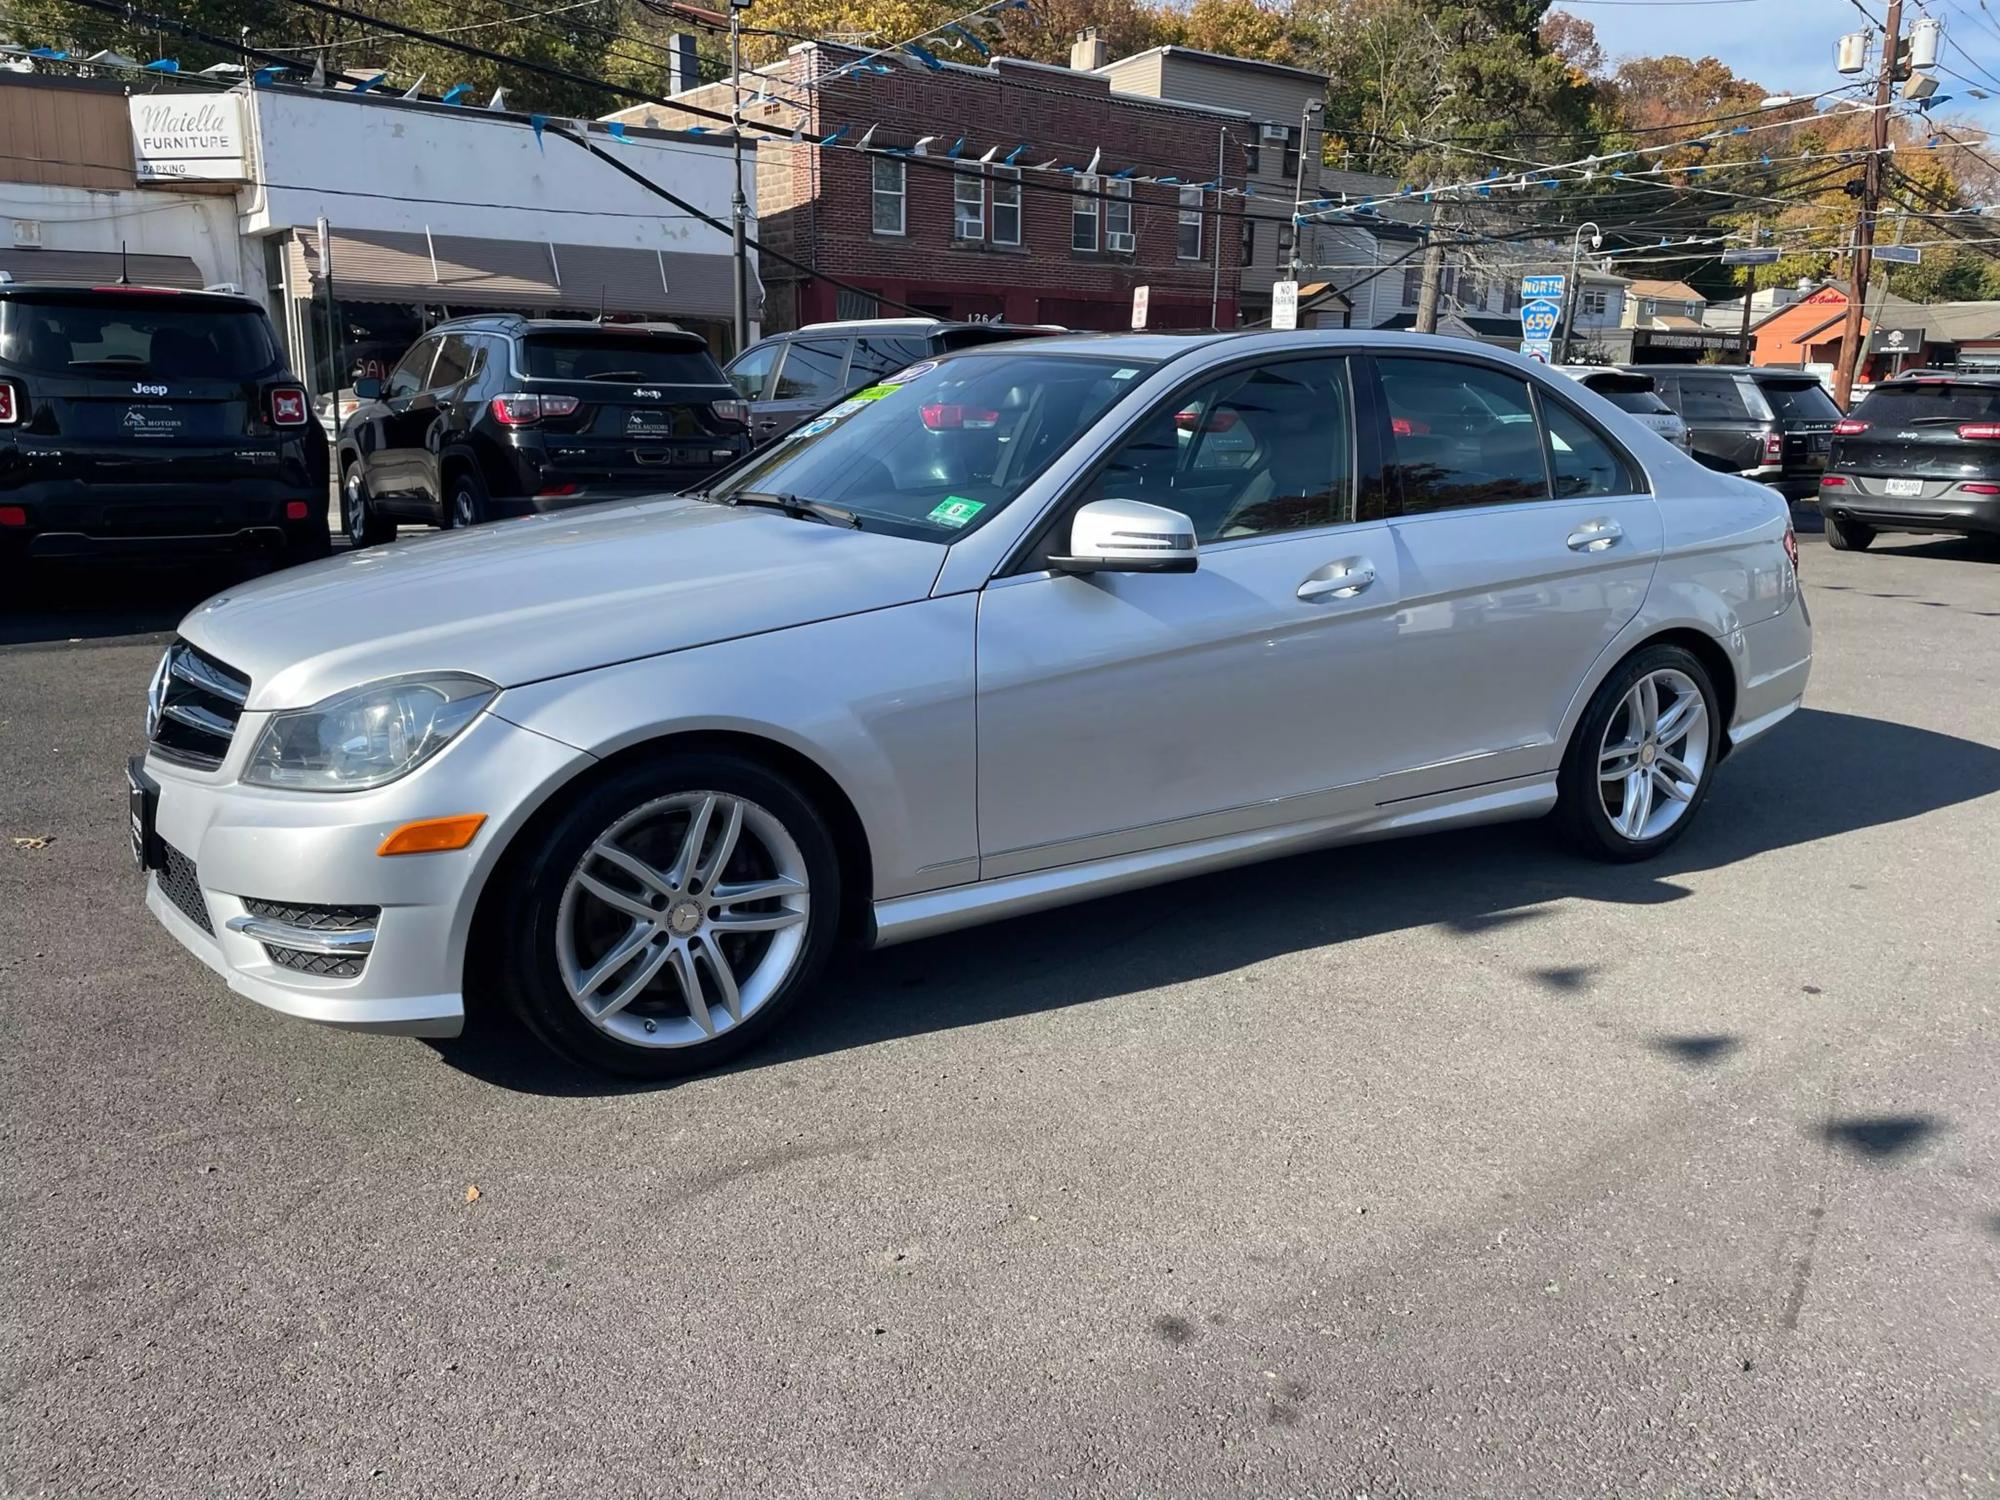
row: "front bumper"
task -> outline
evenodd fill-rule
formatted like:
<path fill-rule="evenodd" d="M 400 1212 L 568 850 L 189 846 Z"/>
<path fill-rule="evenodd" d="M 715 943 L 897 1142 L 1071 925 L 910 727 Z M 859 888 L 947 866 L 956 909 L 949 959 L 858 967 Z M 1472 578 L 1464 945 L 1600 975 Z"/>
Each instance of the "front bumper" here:
<path fill-rule="evenodd" d="M 221 768 L 204 773 L 149 755 L 145 773 L 160 786 L 152 831 L 173 865 L 147 875 L 147 906 L 172 935 L 247 999 L 288 1016 L 355 1030 L 435 1037 L 456 1036 L 464 1025 L 463 976 L 471 921 L 479 894 L 505 846 L 544 795 L 591 757 L 488 713 L 419 771 L 374 791 L 333 794 L 279 792 L 240 784 L 236 778 L 268 715 L 245 713 Z M 488 820 L 466 850 L 382 858 L 375 853 L 386 834 L 406 821 L 481 811 Z M 268 903 L 375 909 L 363 923 L 314 935 L 268 913 Z M 349 961 L 320 974 L 279 960 L 318 948 L 343 949 Z"/>

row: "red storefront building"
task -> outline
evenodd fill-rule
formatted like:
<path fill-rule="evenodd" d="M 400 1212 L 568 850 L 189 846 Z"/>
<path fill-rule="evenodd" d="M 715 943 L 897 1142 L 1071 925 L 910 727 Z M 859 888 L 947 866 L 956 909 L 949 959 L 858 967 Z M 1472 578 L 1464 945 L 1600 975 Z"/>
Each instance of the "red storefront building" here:
<path fill-rule="evenodd" d="M 764 247 L 811 267 L 815 275 L 763 257 L 765 331 L 825 320 L 924 313 L 944 318 L 1037 322 L 1107 330 L 1131 327 L 1135 290 L 1147 288 L 1147 327 L 1232 327 L 1237 317 L 1241 198 L 1217 193 L 1210 184 L 1241 188 L 1245 115 L 1118 92 L 1100 75 L 1002 57 L 983 66 L 844 68 L 863 54 L 806 43 L 744 81 L 745 118 L 756 141 L 756 232 Z M 614 118 L 661 126 L 707 124 L 731 107 L 726 81 L 675 95 L 703 116 L 643 105 Z M 754 126 L 800 132 L 799 142 Z M 835 147 L 812 144 L 840 130 Z"/>

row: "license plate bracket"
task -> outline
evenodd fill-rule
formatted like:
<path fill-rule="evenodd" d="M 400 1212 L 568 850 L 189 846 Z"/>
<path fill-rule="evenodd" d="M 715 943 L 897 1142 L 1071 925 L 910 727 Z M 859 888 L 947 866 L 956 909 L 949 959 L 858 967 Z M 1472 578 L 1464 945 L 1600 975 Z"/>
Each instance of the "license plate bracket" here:
<path fill-rule="evenodd" d="M 1905 498 L 1916 498 L 1921 496 L 1923 491 L 1923 482 L 1919 479 L 1903 479 L 1891 478 L 1886 481 L 1885 488 L 1887 494 L 1892 497 Z"/>
<path fill-rule="evenodd" d="M 133 757 L 127 765 L 129 829 L 132 855 L 137 868 L 143 872 L 161 868 L 163 862 L 156 827 L 159 786 L 143 770 L 143 757 Z"/>

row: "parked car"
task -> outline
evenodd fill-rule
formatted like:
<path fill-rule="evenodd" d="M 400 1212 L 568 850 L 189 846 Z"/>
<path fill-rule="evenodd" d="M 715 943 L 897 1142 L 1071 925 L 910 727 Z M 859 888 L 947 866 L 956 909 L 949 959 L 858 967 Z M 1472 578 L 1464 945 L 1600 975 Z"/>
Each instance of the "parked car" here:
<path fill-rule="evenodd" d="M 1828 468 L 1820 483 L 1819 500 L 1828 544 L 1838 550 L 1865 550 L 1881 531 L 2000 536 L 2000 374 L 1902 377 L 1878 384 L 1837 426 Z"/>
<path fill-rule="evenodd" d="M 913 364 L 958 349 L 1064 331 L 1050 325 L 1019 325 L 996 322 L 959 322 L 911 317 L 816 323 L 754 343 L 727 367 L 729 378 L 751 407 L 753 432 L 757 443 L 770 442 L 833 402 Z"/>
<path fill-rule="evenodd" d="M 607 324 L 487 313 L 441 323 L 410 347 L 385 380 L 358 379 L 353 388 L 360 403 L 342 425 L 339 446 L 343 526 L 353 546 L 369 546 L 393 539 L 401 522 L 460 528 L 493 518 L 563 509 L 603 499 L 672 492 L 697 483 L 750 450 L 748 414 L 700 337 L 669 324 Z"/>
<path fill-rule="evenodd" d="M 1703 469 L 1598 395 L 1509 355 L 1421 335 L 1305 332 L 1052 339 L 962 351 L 852 399 L 690 496 L 589 508 L 554 529 L 524 525 L 354 556 L 233 591 L 186 618 L 155 679 L 150 751 L 129 774 L 134 837 L 158 920 L 246 997 L 292 1016 L 376 1031 L 456 1035 L 467 1000 L 508 1003 L 556 1049 L 610 1071 L 653 1076 L 709 1065 L 768 1034 L 816 982 L 841 931 L 883 945 L 1320 845 L 1554 812 L 1583 852 L 1620 862 L 1659 854 L 1689 829 L 1723 761 L 1796 709 L 1810 669 L 1811 635 L 1785 503 L 1767 489 Z M 1418 432 L 1414 396 L 1453 430 Z"/>
<path fill-rule="evenodd" d="M 1565 366 L 1554 367 L 1560 372 L 1601 395 L 1644 425 L 1684 451 L 1693 451 L 1686 423 L 1660 397 L 1655 379 L 1650 375 L 1613 366 Z"/>
<path fill-rule="evenodd" d="M 265 554 L 291 562 L 326 554 L 328 447 L 261 305 L 242 296 L 127 285 L 82 286 L 0 283 L 0 561 L 120 557 L 147 554 Z"/>
<path fill-rule="evenodd" d="M 1792 500 L 1815 497 L 1839 411 L 1817 376 L 1800 371 L 1752 367 L 1684 365 L 1633 366 L 1626 368 L 1653 376 L 1660 396 L 1688 425 L 1693 454 L 1713 465 L 1771 485 Z"/>

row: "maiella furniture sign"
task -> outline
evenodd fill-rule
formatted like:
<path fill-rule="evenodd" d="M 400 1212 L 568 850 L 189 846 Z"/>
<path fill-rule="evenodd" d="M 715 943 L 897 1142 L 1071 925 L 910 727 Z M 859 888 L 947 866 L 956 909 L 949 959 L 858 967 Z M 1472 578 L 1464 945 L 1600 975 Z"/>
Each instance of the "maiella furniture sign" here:
<path fill-rule="evenodd" d="M 240 99 L 233 94 L 181 95 L 134 96 L 129 102 L 137 179 L 141 182 L 247 182 Z"/>

